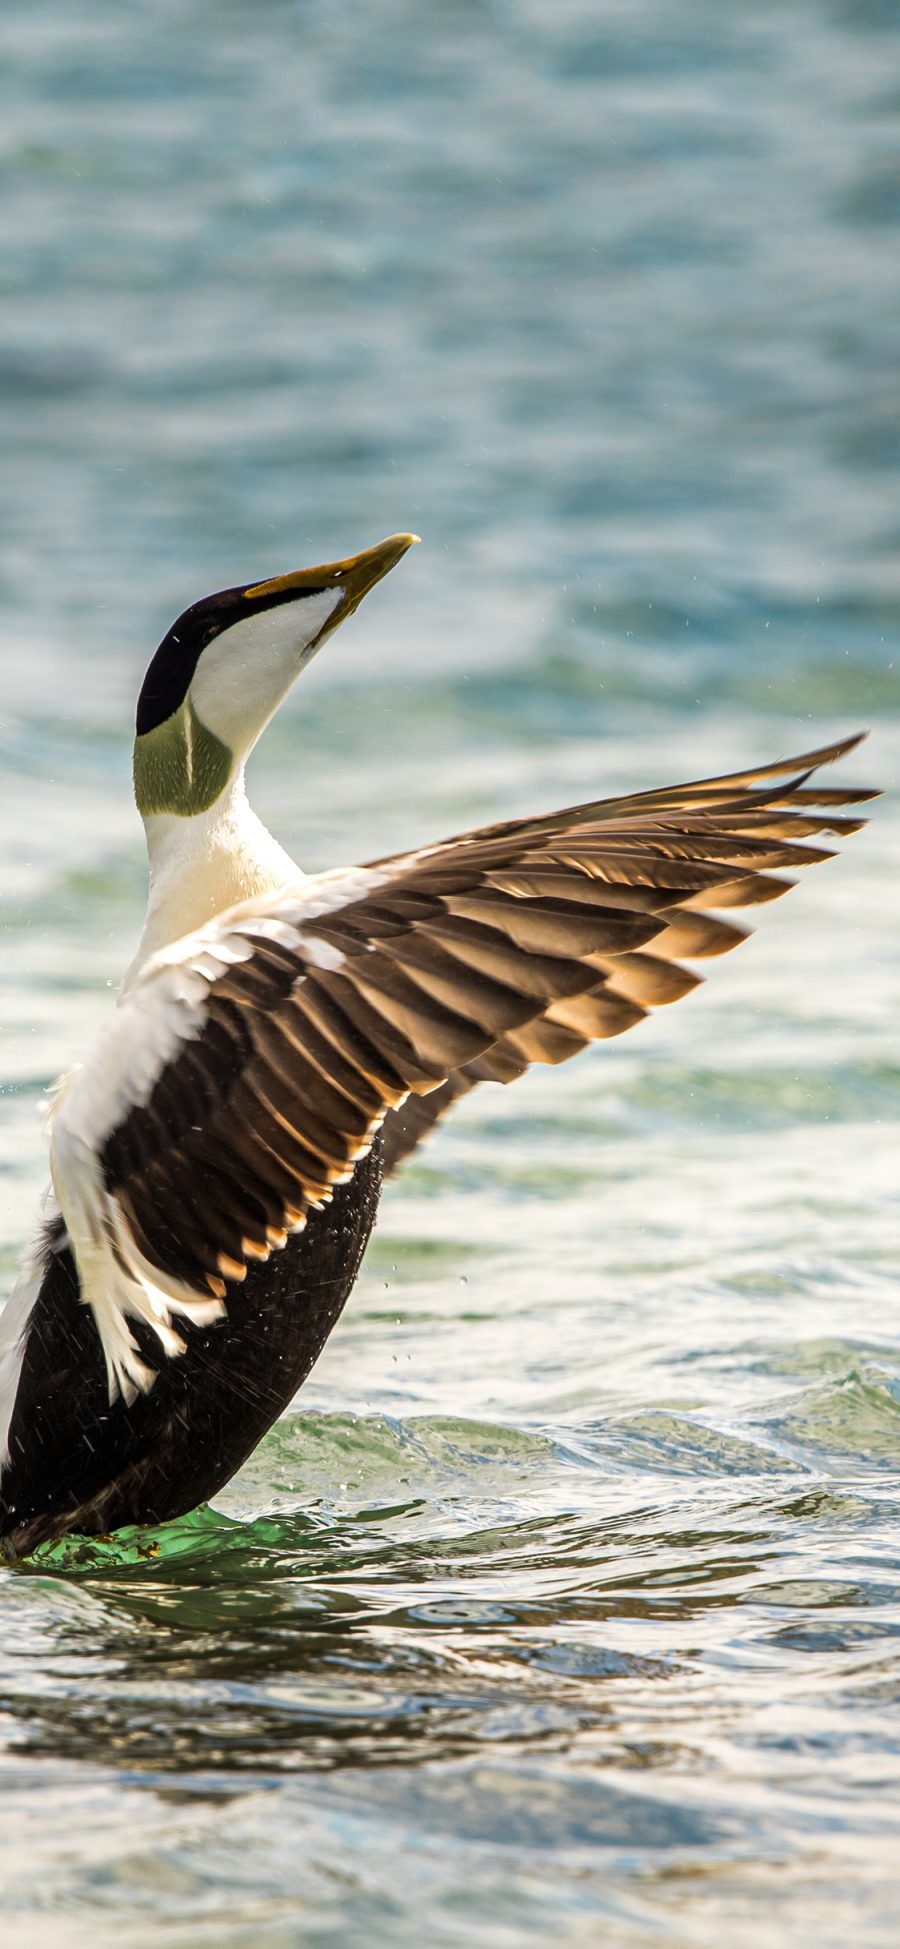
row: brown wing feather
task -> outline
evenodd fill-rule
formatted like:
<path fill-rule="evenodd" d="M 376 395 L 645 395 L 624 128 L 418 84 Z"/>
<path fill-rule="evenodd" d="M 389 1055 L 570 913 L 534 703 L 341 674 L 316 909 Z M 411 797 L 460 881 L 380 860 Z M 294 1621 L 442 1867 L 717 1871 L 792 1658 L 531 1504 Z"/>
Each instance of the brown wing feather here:
<path fill-rule="evenodd" d="M 866 820 L 836 816 L 825 808 L 865 803 L 878 794 L 866 788 L 824 786 L 799 782 L 796 775 L 839 758 L 861 741 L 854 738 L 766 769 L 575 809 L 579 819 L 591 811 L 608 826 L 630 812 L 677 812 L 678 805 L 690 810 L 692 831 L 706 825 L 715 834 L 745 833 L 757 839 L 800 839 L 823 831 L 845 837 L 864 827 Z M 606 963 L 608 990 L 651 1008 L 676 1000 L 703 980 L 670 957 L 704 958 L 729 951 L 747 937 L 747 932 L 705 911 L 712 906 L 726 910 L 770 902 L 788 893 L 796 882 L 769 871 L 755 870 L 690 891 L 597 886 L 597 899 L 621 901 L 666 917 L 667 928 L 653 939 L 653 952 L 628 953 Z M 442 1088 L 423 1098 L 410 1099 L 386 1117 L 383 1135 L 384 1175 L 392 1175 L 424 1138 L 428 1137 L 458 1099 L 484 1080 L 506 1084 L 518 1078 L 530 1064 L 508 1037 L 501 1037 L 484 1056 L 453 1072 Z M 492 872 L 492 881 L 508 890 L 528 894 L 559 894 L 569 875 L 558 864 L 531 867 L 513 877 Z M 792 772 L 791 783 L 750 794 L 763 777 L 780 777 Z M 524 821 L 487 829 L 487 836 L 523 832 Z M 534 1056 L 532 1060 L 564 1060 L 586 1044 L 579 1038 L 564 1054 Z M 541 825 L 547 831 L 554 825 L 553 815 Z M 737 805 L 731 791 L 741 787 Z"/>
<path fill-rule="evenodd" d="M 856 743 L 851 740 L 753 771 L 484 828 L 361 871 L 363 891 L 305 922 L 301 888 L 293 930 L 275 940 L 246 920 L 242 937 L 252 951 L 211 982 L 204 1022 L 163 1071 L 147 1103 L 133 1108 L 108 1140 L 101 1155 L 106 1182 L 144 1259 L 193 1288 L 221 1293 L 222 1282 L 243 1277 L 248 1259 L 267 1256 L 353 1170 L 385 1118 L 386 1163 L 392 1170 L 458 1098 L 482 1080 L 511 1081 L 533 1062 L 563 1062 L 591 1041 L 621 1033 L 698 983 L 678 959 L 721 954 L 739 943 L 745 932 L 710 909 L 752 905 L 788 890 L 779 872 L 830 857 L 807 842 L 821 831 L 854 831 L 859 821 L 838 819 L 829 808 L 867 795 L 830 788 L 818 800 L 809 774 Z M 241 935 L 240 909 L 229 924 Z"/>

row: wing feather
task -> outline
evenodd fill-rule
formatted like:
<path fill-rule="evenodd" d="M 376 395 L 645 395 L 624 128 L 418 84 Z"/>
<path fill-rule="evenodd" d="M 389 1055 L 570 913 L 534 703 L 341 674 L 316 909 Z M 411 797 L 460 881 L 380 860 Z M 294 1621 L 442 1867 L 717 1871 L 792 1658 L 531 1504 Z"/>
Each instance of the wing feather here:
<path fill-rule="evenodd" d="M 454 1102 L 483 1080 L 510 1082 L 532 1063 L 560 1063 L 594 1040 L 618 1035 L 697 985 L 699 977 L 680 962 L 730 951 L 746 932 L 718 912 L 777 898 L 793 883 L 780 873 L 831 857 L 814 839 L 823 829 L 843 837 L 861 823 L 831 810 L 869 796 L 858 789 L 817 788 L 810 775 L 857 742 L 848 739 L 803 757 L 723 777 L 492 826 L 350 872 L 326 874 L 234 908 L 149 963 L 96 1056 L 62 1091 L 50 1119 L 55 1187 L 106 1352 L 111 1392 L 149 1386 L 154 1376 L 127 1326 L 131 1318 L 154 1326 L 164 1358 L 184 1345 L 173 1319 L 212 1319 L 251 1259 L 268 1257 L 353 1170 L 384 1123 L 387 1168 L 394 1168 Z"/>

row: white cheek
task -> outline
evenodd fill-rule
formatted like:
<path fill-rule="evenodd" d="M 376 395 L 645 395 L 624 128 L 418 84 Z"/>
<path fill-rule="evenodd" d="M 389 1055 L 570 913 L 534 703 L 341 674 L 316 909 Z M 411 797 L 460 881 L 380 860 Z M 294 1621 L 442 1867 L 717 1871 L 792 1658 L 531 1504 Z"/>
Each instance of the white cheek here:
<path fill-rule="evenodd" d="M 314 639 L 344 599 L 340 589 L 331 589 L 259 612 L 233 625 L 203 651 L 188 693 L 201 722 L 235 752 L 248 751 L 311 656 Z"/>

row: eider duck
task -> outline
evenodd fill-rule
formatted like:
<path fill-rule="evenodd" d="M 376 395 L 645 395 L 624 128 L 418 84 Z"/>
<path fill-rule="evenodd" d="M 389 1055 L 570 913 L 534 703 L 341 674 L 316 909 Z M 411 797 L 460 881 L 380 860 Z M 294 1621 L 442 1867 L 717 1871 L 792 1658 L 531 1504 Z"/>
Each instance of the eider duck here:
<path fill-rule="evenodd" d="M 91 1058 L 57 1084 L 48 1116 L 51 1181 L 39 1227 L 0 1323 L 0 1539 L 10 1556 L 71 1531 L 89 1535 L 178 1517 L 221 1489 L 298 1391 L 346 1304 L 374 1220 L 382 1181 L 459 1096 L 483 1081 L 511 1082 L 533 1062 L 561 1063 L 596 1039 L 618 1035 L 698 983 L 681 961 L 722 953 L 745 937 L 724 911 L 775 898 L 793 883 L 780 873 L 830 856 L 805 842 L 821 831 L 852 833 L 861 822 L 833 812 L 872 794 L 811 783 L 821 766 L 850 750 L 857 738 L 753 770 L 503 822 L 364 865 L 305 876 L 255 816 L 245 798 L 244 761 L 312 655 L 418 538 L 400 533 L 350 559 L 222 591 L 192 605 L 172 626 L 151 660 L 138 701 L 133 784 L 148 843 L 150 888 L 146 925 L 115 1014 Z"/>

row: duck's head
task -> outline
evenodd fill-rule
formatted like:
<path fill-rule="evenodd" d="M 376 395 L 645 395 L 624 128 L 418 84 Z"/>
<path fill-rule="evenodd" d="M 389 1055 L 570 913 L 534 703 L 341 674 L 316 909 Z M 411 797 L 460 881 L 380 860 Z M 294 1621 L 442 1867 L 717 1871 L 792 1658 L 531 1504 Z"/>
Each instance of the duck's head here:
<path fill-rule="evenodd" d="M 142 816 L 165 812 L 187 818 L 209 809 L 240 773 L 246 757 L 296 679 L 329 634 L 355 610 L 364 596 L 401 558 L 418 537 L 398 533 L 351 558 L 217 593 L 193 604 L 176 621 L 160 645 L 146 673 L 138 704 L 134 761 L 135 797 Z"/>

